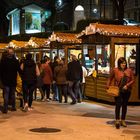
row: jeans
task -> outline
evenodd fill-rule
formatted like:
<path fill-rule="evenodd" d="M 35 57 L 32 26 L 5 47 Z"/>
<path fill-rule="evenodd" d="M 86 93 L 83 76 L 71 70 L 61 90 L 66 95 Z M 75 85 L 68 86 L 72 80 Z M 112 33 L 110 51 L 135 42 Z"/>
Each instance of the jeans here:
<path fill-rule="evenodd" d="M 14 86 L 5 86 L 3 87 L 4 97 L 3 95 L 4 99 L 4 110 L 7 111 L 8 109 L 8 105 L 10 100 L 11 102 L 12 108 L 15 109 L 16 107 L 15 103 L 16 105 L 15 99 L 15 95 L 16 87 Z"/>
<path fill-rule="evenodd" d="M 32 105 L 33 97 L 33 93 L 35 89 L 35 84 L 29 84 L 23 83 L 23 94 L 24 104 L 27 103 L 28 103 L 28 106 L 31 107 Z"/>
<path fill-rule="evenodd" d="M 44 93 L 44 97 L 46 93 L 46 98 L 49 99 L 50 99 L 50 86 L 52 85 L 48 84 L 44 84 L 42 88 Z"/>
<path fill-rule="evenodd" d="M 78 99 L 78 101 L 82 100 L 82 96 L 80 90 L 80 80 L 78 81 L 69 81 L 68 87 L 68 91 L 71 97 L 72 101 L 73 102 L 77 102 Z"/>
<path fill-rule="evenodd" d="M 127 111 L 127 107 L 128 101 L 130 97 L 131 92 L 129 91 L 124 92 L 126 93 L 122 92 L 124 93 L 120 92 L 120 95 L 117 97 L 115 97 L 115 101 L 116 105 L 115 110 L 115 116 L 116 120 L 119 120 L 120 118 L 120 110 L 122 106 L 122 109 L 121 120 L 125 120 Z"/>
<path fill-rule="evenodd" d="M 86 100 L 85 91 L 85 83 L 81 83 L 80 85 L 80 89 L 82 97 L 83 100 L 85 98 Z"/>
<path fill-rule="evenodd" d="M 66 104 L 67 100 L 67 85 L 65 84 L 60 84 L 62 85 L 57 85 L 58 89 L 59 97 L 59 101 L 61 104 L 62 100 L 63 95 L 64 96 L 64 100 L 66 101 L 64 101 Z"/>
<path fill-rule="evenodd" d="M 58 101 L 59 99 L 58 95 L 59 97 L 58 92 L 58 87 L 56 83 L 53 83 L 52 86 L 53 96 L 53 100 L 54 100 Z"/>

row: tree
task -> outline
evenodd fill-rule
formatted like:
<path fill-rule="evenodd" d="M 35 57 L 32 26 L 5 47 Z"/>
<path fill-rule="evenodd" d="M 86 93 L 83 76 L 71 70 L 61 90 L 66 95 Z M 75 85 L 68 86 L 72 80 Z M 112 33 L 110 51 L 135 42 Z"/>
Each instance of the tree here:
<path fill-rule="evenodd" d="M 6 17 L 7 11 L 6 7 L 8 7 L 7 3 L 3 0 L 1 0 L 0 9 L 0 37 L 7 36 L 8 34 L 8 23 L 9 25 L 8 20 Z"/>
<path fill-rule="evenodd" d="M 117 17 L 121 25 L 122 23 L 123 25 L 124 11 L 124 7 L 127 0 L 111 0 L 113 3 L 115 9 L 117 13 Z"/>
<path fill-rule="evenodd" d="M 53 0 L 49 0 L 49 4 L 48 7 L 49 7 L 51 11 L 51 15 L 48 20 L 49 20 L 51 24 L 51 28 L 52 30 L 55 22 L 56 12 L 55 2 L 57 1 Z"/>
<path fill-rule="evenodd" d="M 33 21 L 32 16 L 32 14 L 28 12 L 29 13 L 25 13 L 26 23 L 26 29 L 30 29 L 31 23 L 32 25 L 32 19 Z"/>

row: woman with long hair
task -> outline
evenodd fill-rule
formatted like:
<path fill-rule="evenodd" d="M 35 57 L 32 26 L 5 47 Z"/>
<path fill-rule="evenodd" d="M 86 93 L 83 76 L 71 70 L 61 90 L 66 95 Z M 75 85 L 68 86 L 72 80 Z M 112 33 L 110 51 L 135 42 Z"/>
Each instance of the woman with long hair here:
<path fill-rule="evenodd" d="M 115 123 L 115 127 L 118 129 L 121 127 L 119 126 L 127 127 L 125 120 L 126 119 L 127 107 L 129 98 L 131 94 L 132 84 L 133 86 L 134 80 L 134 75 L 131 69 L 127 67 L 127 62 L 125 58 L 124 57 L 120 57 L 118 60 L 118 67 L 114 68 L 111 73 L 110 78 L 108 80 L 107 84 L 107 88 L 109 88 L 109 85 L 110 87 L 112 81 L 114 80 L 114 85 L 119 87 L 119 96 L 115 97 L 115 105 L 116 103 L 115 110 L 115 119 L 116 119 Z M 121 118 L 120 115 L 120 111 L 122 107 Z"/>

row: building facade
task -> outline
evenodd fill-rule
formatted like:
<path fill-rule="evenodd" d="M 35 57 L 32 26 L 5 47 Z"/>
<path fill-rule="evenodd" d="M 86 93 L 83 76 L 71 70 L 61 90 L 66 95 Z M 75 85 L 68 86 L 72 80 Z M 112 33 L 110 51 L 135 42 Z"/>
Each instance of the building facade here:
<path fill-rule="evenodd" d="M 51 13 L 48 9 L 48 11 L 39 6 L 35 4 L 31 4 L 24 6 L 20 8 L 16 8 L 8 13 L 7 16 L 7 17 L 9 21 L 9 35 L 23 34 L 28 33 L 26 34 L 31 33 L 36 33 L 43 32 L 45 31 L 45 27 L 43 25 L 46 21 L 46 19 L 50 17 Z"/>
<path fill-rule="evenodd" d="M 82 19 L 90 19 L 88 18 L 93 19 L 112 19 L 113 17 L 113 11 L 112 13 L 113 9 L 112 2 L 109 0 L 85 0 L 87 1 L 83 0 L 74 0 L 73 5 L 73 9 L 74 15 L 73 19 L 74 23 L 73 21 L 73 26 L 75 27 L 78 21 Z"/>
<path fill-rule="evenodd" d="M 127 0 L 125 6 L 125 14 L 124 14 L 126 18 L 130 18 L 135 20 L 139 22 L 140 22 L 140 0 Z"/>

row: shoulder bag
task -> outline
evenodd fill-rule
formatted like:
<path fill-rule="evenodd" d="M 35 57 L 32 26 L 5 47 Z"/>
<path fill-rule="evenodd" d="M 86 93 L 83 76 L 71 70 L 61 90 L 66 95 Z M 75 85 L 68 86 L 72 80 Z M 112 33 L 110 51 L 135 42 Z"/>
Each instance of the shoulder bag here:
<path fill-rule="evenodd" d="M 109 89 L 107 89 L 107 94 L 110 96 L 116 97 L 119 96 L 119 87 L 117 86 L 109 86 Z"/>

